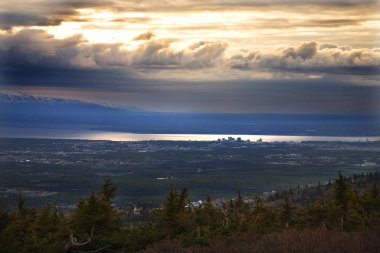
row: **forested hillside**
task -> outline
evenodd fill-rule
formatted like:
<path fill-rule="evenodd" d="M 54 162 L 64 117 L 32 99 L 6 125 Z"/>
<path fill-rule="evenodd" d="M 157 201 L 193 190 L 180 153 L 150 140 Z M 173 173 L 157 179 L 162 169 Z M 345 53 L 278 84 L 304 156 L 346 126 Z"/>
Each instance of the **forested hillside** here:
<path fill-rule="evenodd" d="M 137 222 L 126 221 L 127 211 L 115 208 L 112 202 L 116 189 L 111 180 L 106 180 L 101 188 L 87 198 L 79 200 L 74 211 L 65 213 L 49 205 L 39 209 L 27 208 L 27 200 L 20 196 L 17 208 L 13 211 L 0 211 L 0 252 L 36 253 L 49 252 L 131 252 L 142 251 L 147 253 L 162 252 L 314 252 L 376 252 L 380 247 L 380 173 L 375 173 L 344 178 L 340 173 L 336 180 L 327 185 L 307 188 L 301 187 L 270 197 L 255 196 L 251 198 L 244 197 L 238 194 L 236 198 L 225 201 L 213 201 L 209 198 L 197 207 L 189 201 L 189 193 L 186 188 L 179 192 L 174 189 L 169 192 L 163 206 L 149 209 L 149 220 Z"/>

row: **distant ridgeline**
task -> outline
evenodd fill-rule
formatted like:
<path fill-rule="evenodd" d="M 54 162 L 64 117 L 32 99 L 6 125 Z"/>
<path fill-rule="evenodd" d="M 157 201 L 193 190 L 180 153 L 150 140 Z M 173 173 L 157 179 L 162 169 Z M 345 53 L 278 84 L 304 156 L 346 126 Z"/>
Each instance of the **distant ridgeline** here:
<path fill-rule="evenodd" d="M 164 133 L 201 134 L 243 134 L 266 135 L 304 135 L 327 136 L 380 136 L 380 115 L 314 115 L 280 114 L 240 114 L 206 113 L 169 113 L 146 111 L 134 108 L 118 108 L 108 105 L 91 103 L 80 101 L 27 95 L 27 94 L 16 95 L 0 94 L 0 125 L 7 126 L 14 126 L 68 129 L 87 126 L 90 130 L 114 131 L 138 133 Z"/>
<path fill-rule="evenodd" d="M 337 179 L 324 185 L 308 186 L 300 186 L 295 189 L 266 196 L 243 197 L 239 193 L 236 198 L 223 201 L 213 201 L 209 198 L 197 206 L 189 201 L 187 188 L 178 193 L 175 189 L 170 191 L 161 207 L 145 208 L 137 206 L 129 210 L 116 209 L 112 203 L 116 189 L 111 180 L 106 180 L 100 190 L 79 201 L 73 212 L 61 212 L 50 205 L 39 209 L 31 209 L 26 206 L 24 199 L 20 196 L 17 211 L 0 211 L 0 238 L 1 252 L 39 252 L 133 252 L 137 251 L 152 252 L 306 252 L 313 246 L 312 252 L 377 252 L 380 247 L 380 173 L 360 174 L 345 179 L 340 173 Z M 143 222 L 131 222 L 129 216 L 149 215 L 149 220 Z"/>

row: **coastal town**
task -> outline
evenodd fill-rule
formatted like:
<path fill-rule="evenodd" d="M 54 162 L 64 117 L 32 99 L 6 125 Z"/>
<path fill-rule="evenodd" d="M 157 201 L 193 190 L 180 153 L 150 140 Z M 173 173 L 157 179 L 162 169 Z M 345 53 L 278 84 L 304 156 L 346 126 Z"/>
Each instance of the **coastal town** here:
<path fill-rule="evenodd" d="M 235 195 L 239 191 L 246 195 L 259 194 L 263 195 L 301 185 L 324 183 L 335 177 L 339 171 L 345 174 L 375 172 L 380 170 L 380 142 L 373 141 L 353 142 L 267 142 L 260 140 L 253 141 L 230 137 L 213 141 L 153 141 L 131 142 L 74 140 L 27 139 L 0 139 L 0 168 L 2 175 L 0 179 L 0 204 L 5 208 L 12 208 L 21 192 L 29 203 L 37 206 L 52 202 L 60 208 L 70 208 L 75 204 L 75 200 L 86 195 L 94 189 L 106 178 L 112 179 L 118 189 L 114 204 L 121 206 L 134 206 L 138 203 L 160 203 L 169 189 L 186 187 L 191 190 L 194 205 L 201 203 L 209 195 L 215 199 L 227 198 Z"/>

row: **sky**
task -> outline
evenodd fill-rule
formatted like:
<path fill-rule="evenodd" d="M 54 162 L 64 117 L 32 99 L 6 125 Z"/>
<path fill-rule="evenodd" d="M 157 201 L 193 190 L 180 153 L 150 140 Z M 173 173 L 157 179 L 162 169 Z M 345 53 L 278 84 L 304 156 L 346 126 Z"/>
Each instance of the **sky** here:
<path fill-rule="evenodd" d="M 140 0 L 1 0 L 0 5 L 0 88 L 2 93 L 16 94 L 21 92 L 33 95 L 83 100 L 126 108 L 134 107 L 153 111 L 176 112 L 263 113 L 340 114 L 380 114 L 380 2 L 373 0 L 310 0 L 178 0 L 174 1 Z"/>

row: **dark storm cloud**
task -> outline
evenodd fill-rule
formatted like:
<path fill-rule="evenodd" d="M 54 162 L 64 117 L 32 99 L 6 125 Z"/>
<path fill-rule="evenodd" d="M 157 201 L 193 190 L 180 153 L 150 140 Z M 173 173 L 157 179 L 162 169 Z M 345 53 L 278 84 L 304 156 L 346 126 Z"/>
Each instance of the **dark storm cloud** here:
<path fill-rule="evenodd" d="M 127 50 L 120 44 L 108 44 L 104 43 L 92 44 L 88 43 L 79 35 L 72 36 L 64 39 L 57 39 L 43 30 L 26 29 L 14 34 L 0 35 L 0 63 L 3 69 L 8 68 L 14 68 L 97 69 L 118 68 L 125 71 L 147 71 L 151 69 L 175 69 L 204 71 L 208 68 L 230 69 L 237 70 L 287 73 L 314 73 L 331 74 L 368 75 L 378 75 L 380 68 L 380 49 L 354 49 L 348 46 L 341 46 L 329 43 L 319 44 L 315 42 L 304 43 L 297 47 L 284 48 L 272 51 L 257 51 L 240 54 L 228 58 L 223 56 L 228 44 L 216 41 L 201 41 L 181 50 L 174 50 L 171 46 L 173 40 L 165 39 L 153 40 L 150 34 L 144 34 L 145 38 L 151 37 L 133 50 Z"/>
<path fill-rule="evenodd" d="M 185 81 L 141 79 L 127 72 L 113 69 L 94 70 L 72 69 L 57 69 L 23 68 L 21 69 L 7 69 L 2 87 L 13 90 L 29 88 L 54 88 L 54 94 L 58 96 L 61 89 L 72 90 L 73 95 L 80 91 L 84 91 L 88 100 L 91 100 L 91 92 L 102 93 L 103 101 L 128 106 L 136 106 L 147 110 L 168 111 L 230 112 L 293 113 L 358 113 L 369 114 L 380 113 L 378 99 L 380 94 L 380 90 L 378 86 L 365 85 L 351 81 L 347 78 L 295 79 L 289 80 L 283 79 L 261 80 L 229 80 L 207 81 Z M 120 98 L 115 98 L 115 93 L 120 94 Z"/>
<path fill-rule="evenodd" d="M 79 35 L 74 36 L 63 39 L 57 39 L 42 30 L 27 29 L 19 32 L 13 35 L 6 35 L 0 36 L 0 55 L 2 60 L 1 64 L 5 67 L 29 67 L 27 66 L 53 68 L 51 67 L 74 68 L 93 68 L 126 67 L 131 68 L 136 67 L 157 68 L 187 68 L 196 69 L 209 67 L 213 67 L 217 61 L 222 59 L 223 53 L 227 46 L 225 43 L 217 42 L 203 42 L 186 50 L 175 51 L 170 46 L 173 40 L 150 40 L 140 45 L 137 49 L 130 51 L 123 49 L 121 44 L 89 44 Z"/>
<path fill-rule="evenodd" d="M 319 44 L 315 42 L 304 43 L 297 47 L 284 48 L 272 51 L 257 51 L 244 54 L 239 54 L 228 58 L 223 56 L 228 44 L 216 41 L 201 41 L 181 50 L 174 50 L 171 46 L 172 40 L 153 40 L 151 34 L 139 35 L 149 39 L 133 50 L 125 50 L 121 44 L 107 44 L 103 43 L 93 44 L 88 43 L 79 35 L 72 36 L 64 39 L 57 39 L 43 30 L 26 29 L 14 34 L 0 35 L 0 63 L 3 68 L 70 68 L 74 69 L 117 68 L 131 71 L 135 70 L 164 69 L 180 69 L 203 70 L 210 68 L 227 68 L 250 71 L 288 72 L 311 73 L 366 75 L 377 75 L 380 68 L 380 51 L 376 49 L 354 49 L 348 46 L 341 46 L 333 44 Z"/>
<path fill-rule="evenodd" d="M 89 44 L 79 35 L 61 39 L 57 39 L 43 30 L 27 29 L 14 34 L 5 34 L 0 36 L 0 59 L 1 85 L 10 89 L 20 87 L 69 89 L 103 93 L 114 92 L 123 94 L 130 99 L 129 106 L 136 106 L 148 109 L 161 110 L 228 112 L 257 112 L 340 113 L 378 113 L 379 86 L 369 86 L 364 83 L 352 81 L 350 75 L 375 75 L 379 67 L 380 49 L 355 49 L 330 43 L 307 42 L 295 47 L 283 48 L 272 51 L 262 51 L 250 52 L 229 58 L 223 55 L 228 45 L 215 41 L 201 41 L 181 50 L 174 50 L 171 46 L 172 40 L 144 40 L 138 47 L 131 51 L 126 50 L 119 44 Z M 195 83 L 184 78 L 180 81 L 156 80 L 141 79 L 138 74 L 140 70 L 149 72 L 168 69 L 172 72 L 179 70 L 189 71 L 193 76 L 211 69 L 219 68 L 223 70 L 234 69 L 256 72 L 261 71 L 288 73 L 342 73 L 335 78 L 328 75 L 324 78 L 316 79 L 293 78 L 287 81 L 280 76 L 276 79 L 266 80 L 232 80 L 224 81 L 218 80 L 207 82 L 199 81 Z"/>
<path fill-rule="evenodd" d="M 24 71 L 36 70 L 42 73 L 46 70 L 50 69 L 54 71 L 85 71 L 95 70 L 100 71 L 116 71 L 128 73 L 128 77 L 139 72 L 169 69 L 187 71 L 199 71 L 204 72 L 207 68 L 219 69 L 223 71 L 230 68 L 235 71 L 252 72 L 262 71 L 285 76 L 290 73 L 310 74 L 314 73 L 323 74 L 354 75 L 359 76 L 376 77 L 380 69 L 380 49 L 354 49 L 348 46 L 341 46 L 330 43 L 319 44 L 315 42 L 304 43 L 297 47 L 284 48 L 273 51 L 259 51 L 236 55 L 230 58 L 224 56 L 227 45 L 221 42 L 203 41 L 194 44 L 183 50 L 175 50 L 170 47 L 173 40 L 148 40 L 132 51 L 125 50 L 120 44 L 89 44 L 82 37 L 78 35 L 62 39 L 57 39 L 43 30 L 27 29 L 14 34 L 0 35 L 0 57 L 1 73 L 4 78 L 9 80 L 15 78 L 15 73 Z M 38 75 L 34 77 L 38 81 Z"/>
<path fill-rule="evenodd" d="M 23 68 L 4 68 L 0 69 L 3 77 L 1 81 L 1 86 L 6 87 L 15 87 L 19 86 L 36 87 L 63 88 L 73 88 L 104 91 L 124 91 L 131 92 L 136 91 L 142 87 L 133 85 L 138 84 L 138 80 L 133 78 L 133 74 L 127 71 L 123 71 L 110 69 L 105 70 L 91 69 L 57 68 L 59 67 L 42 68 L 39 66 L 30 66 Z"/>
<path fill-rule="evenodd" d="M 55 26 L 60 25 L 62 21 L 86 21 L 83 19 L 79 18 L 78 8 L 112 8 L 114 1 L 108 0 L 83 0 L 79 1 L 69 0 L 33 0 L 25 1 L 15 0 L 13 1 L 4 1 L 0 3 L 0 29 L 9 30 L 15 26 L 23 26 L 27 27 L 32 26 Z"/>
<path fill-rule="evenodd" d="M 62 22 L 62 18 L 57 18 L 45 16 L 38 15 L 29 13 L 11 12 L 0 12 L 0 29 L 7 30 L 11 29 L 14 26 L 54 26 L 58 25 Z"/>
<path fill-rule="evenodd" d="M 147 68 L 151 67 L 170 68 L 180 68 L 199 69 L 203 68 L 214 67 L 217 61 L 222 61 L 223 54 L 228 45 L 221 42 L 202 42 L 189 47 L 188 50 L 182 50 L 176 51 L 170 48 L 172 40 L 159 40 L 157 41 L 150 41 L 138 47 L 137 49 L 130 53 L 130 60 L 129 62 L 131 66 L 142 66 Z"/>
<path fill-rule="evenodd" d="M 226 45 L 214 42 L 202 41 L 191 46 L 185 51 L 175 52 L 170 49 L 170 41 L 148 41 L 132 52 L 123 52 L 117 44 L 102 44 L 88 45 L 79 35 L 61 40 L 56 39 L 45 32 L 36 30 L 25 30 L 13 36 L 9 35 L 1 39 L 0 48 L 2 86 L 8 89 L 17 89 L 17 87 L 42 88 L 54 88 L 59 95 L 59 89 L 72 89 L 73 94 L 78 90 L 85 90 L 90 98 L 92 92 L 113 93 L 123 94 L 130 99 L 128 106 L 137 106 L 145 109 L 167 111 L 249 112 L 318 113 L 376 113 L 378 106 L 377 102 L 379 91 L 378 86 L 368 86 L 351 81 L 348 77 L 312 79 L 238 80 L 195 82 L 183 80 L 177 81 L 140 79 L 133 69 L 137 67 L 149 70 L 155 67 L 166 68 L 173 65 L 189 69 L 197 68 L 203 71 L 210 67 L 215 67 L 217 60 L 229 62 L 231 60 L 221 57 Z M 241 61 L 254 59 L 267 68 L 283 66 L 275 61 L 289 61 L 285 67 L 288 71 L 301 66 L 300 63 L 310 61 L 316 62 L 315 58 L 323 51 L 329 55 L 337 50 L 348 54 L 342 59 L 353 64 L 357 59 L 364 58 L 361 51 L 352 52 L 352 48 L 342 48 L 329 44 L 306 43 L 298 47 L 282 49 L 278 51 L 275 57 L 264 54 L 233 59 Z M 349 72 L 362 71 L 357 67 L 353 67 Z M 110 102 L 123 104 L 124 100 Z M 298 62 L 294 67 L 292 61 Z"/>
<path fill-rule="evenodd" d="M 56 39 L 52 36 L 41 30 L 34 30 L 23 30 L 14 35 L 4 35 L 0 40 L 0 59 L 2 59 L 0 63 L 5 67 L 27 68 L 32 66 L 47 67 L 69 67 L 73 64 L 73 60 L 77 57 L 80 52 L 79 48 L 77 46 L 84 40 L 78 35 L 60 40 Z"/>
<path fill-rule="evenodd" d="M 179 48 L 186 40 L 175 45 L 176 39 L 160 39 L 159 29 L 143 33 L 136 37 L 135 47 L 116 43 L 91 43 L 79 34 L 59 40 L 45 31 L 34 29 L 15 30 L 0 34 L 0 85 L 8 89 L 23 87 L 54 90 L 59 97 L 59 89 L 65 89 L 74 94 L 79 90 L 84 91 L 90 99 L 92 92 L 111 94 L 109 101 L 153 110 L 174 111 L 247 112 L 306 113 L 379 113 L 379 85 L 366 85 L 377 78 L 380 65 L 380 49 L 354 48 L 349 46 L 313 41 L 275 50 L 244 51 L 233 56 L 227 56 L 232 50 L 226 52 L 229 46 L 221 41 L 205 39 L 196 43 Z M 294 9 L 300 6 L 299 10 L 315 14 L 320 10 L 334 14 L 337 8 L 350 17 L 340 16 L 318 20 L 315 15 L 309 19 L 263 18 L 252 22 L 252 26 L 267 28 L 326 27 L 358 26 L 366 20 L 365 10 L 374 9 L 378 1 L 326 1 L 279 0 L 195 1 L 160 1 L 152 0 L 126 1 L 88 0 L 82 1 L 54 0 L 35 0 L 27 1 L 15 0 L 0 3 L 0 28 L 9 30 L 15 26 L 47 26 L 58 25 L 63 21 L 84 21 L 87 15 L 79 16 L 78 7 L 118 12 L 136 10 L 179 12 L 218 8 L 224 10 L 266 7 L 270 11 Z M 150 22 L 152 17 L 131 17 L 121 14 L 120 18 L 112 20 L 118 29 L 122 22 Z M 189 81 L 210 73 L 212 81 Z M 253 80 L 244 80 L 257 73 L 270 79 L 262 80 L 255 76 Z M 214 80 L 217 74 L 234 80 Z M 193 30 L 203 28 L 190 23 L 186 28 Z M 142 79 L 141 76 L 149 77 L 151 73 L 156 74 L 156 79 Z M 218 24 L 204 25 L 208 28 L 218 29 Z M 115 93 L 124 95 L 114 102 Z M 88 24 L 98 28 L 105 24 Z M 179 81 L 173 81 L 171 74 L 178 77 Z"/>
<path fill-rule="evenodd" d="M 234 112 L 238 111 L 249 112 L 274 112 L 287 113 L 291 112 L 304 113 L 379 113 L 377 100 L 379 92 L 379 87 L 367 86 L 360 86 L 347 80 L 341 81 L 328 78 L 316 80 L 250 80 L 234 80 L 204 83 L 200 86 L 193 84 L 187 85 L 180 93 L 172 89 L 168 89 L 164 92 L 158 93 L 157 97 L 162 96 L 162 101 L 170 101 L 170 97 L 174 97 L 177 104 L 186 103 L 187 107 L 200 109 L 206 108 L 211 111 L 225 111 Z"/>

